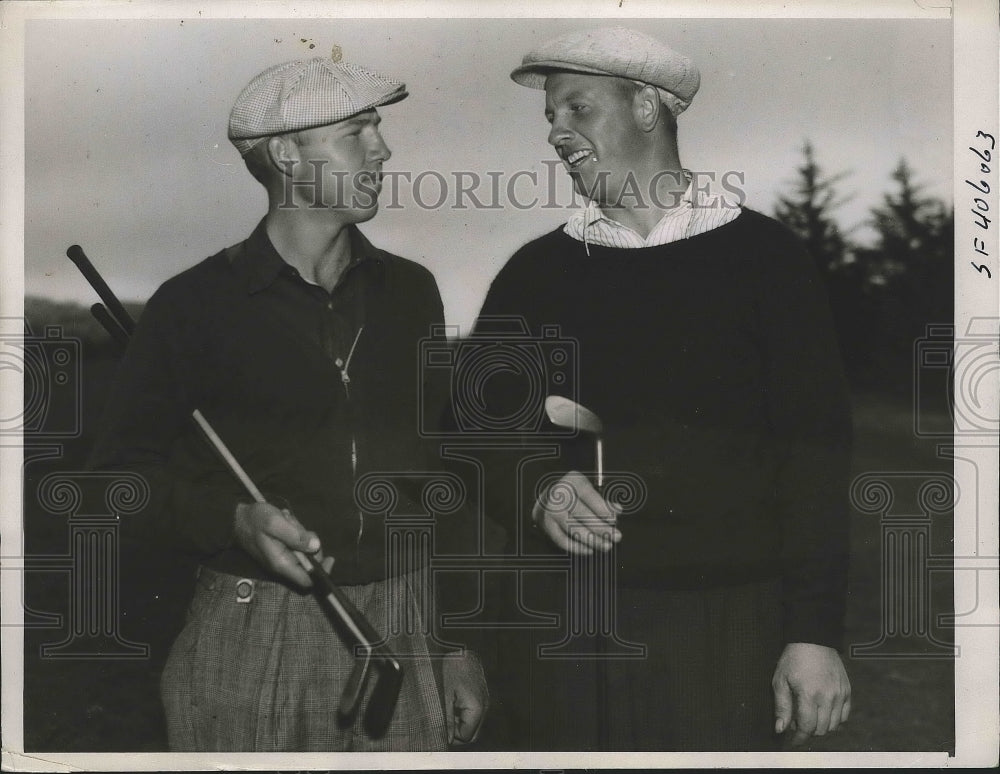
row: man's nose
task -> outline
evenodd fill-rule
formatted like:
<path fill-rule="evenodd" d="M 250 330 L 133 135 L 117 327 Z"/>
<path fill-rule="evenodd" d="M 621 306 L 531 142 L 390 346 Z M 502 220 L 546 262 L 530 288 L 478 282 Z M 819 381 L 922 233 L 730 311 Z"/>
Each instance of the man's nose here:
<path fill-rule="evenodd" d="M 557 116 L 553 118 L 548 137 L 548 143 L 554 146 L 569 139 L 572 133 L 570 129 L 566 125 L 565 121 Z"/>
<path fill-rule="evenodd" d="M 380 162 L 384 162 L 391 158 L 391 150 L 386 143 L 380 132 L 376 130 L 374 140 L 370 152 L 372 158 Z"/>

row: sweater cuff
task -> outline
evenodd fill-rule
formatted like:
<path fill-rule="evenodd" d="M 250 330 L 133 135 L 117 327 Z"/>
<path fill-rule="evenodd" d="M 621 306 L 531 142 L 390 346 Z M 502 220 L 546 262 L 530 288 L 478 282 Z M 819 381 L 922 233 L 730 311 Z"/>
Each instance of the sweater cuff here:
<path fill-rule="evenodd" d="M 815 644 L 833 648 L 839 651 L 843 650 L 844 629 L 841 615 L 827 607 L 807 607 L 786 612 L 783 628 L 783 644 L 798 642 Z"/>

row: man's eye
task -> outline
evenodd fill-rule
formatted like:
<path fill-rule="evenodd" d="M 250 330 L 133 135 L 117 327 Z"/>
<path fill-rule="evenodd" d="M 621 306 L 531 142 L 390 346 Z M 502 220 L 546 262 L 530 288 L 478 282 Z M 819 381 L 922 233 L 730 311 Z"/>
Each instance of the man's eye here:
<path fill-rule="evenodd" d="M 578 112 L 586 108 L 586 105 L 579 103 L 573 103 L 570 105 L 570 109 L 575 112 Z"/>

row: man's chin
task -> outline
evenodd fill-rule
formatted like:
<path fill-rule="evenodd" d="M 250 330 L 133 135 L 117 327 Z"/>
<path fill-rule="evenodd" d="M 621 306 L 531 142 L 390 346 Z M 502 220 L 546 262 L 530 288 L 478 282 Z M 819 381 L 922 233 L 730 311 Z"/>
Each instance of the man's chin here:
<path fill-rule="evenodd" d="M 378 213 L 379 207 L 378 200 L 368 206 L 362 207 L 358 206 L 351 208 L 350 212 L 351 216 L 350 220 L 354 223 L 362 223 L 371 220 Z"/>
<path fill-rule="evenodd" d="M 354 222 L 361 222 L 369 220 L 377 214 L 379 207 L 379 202 L 377 196 L 370 196 L 366 193 L 358 196 L 349 203 L 332 204 L 327 206 L 329 212 L 338 213 L 347 220 Z"/>
<path fill-rule="evenodd" d="M 595 194 L 599 196 L 602 192 L 599 183 L 599 178 L 591 179 L 585 179 L 580 173 L 573 173 L 572 178 L 575 191 L 587 201 L 595 200 Z"/>

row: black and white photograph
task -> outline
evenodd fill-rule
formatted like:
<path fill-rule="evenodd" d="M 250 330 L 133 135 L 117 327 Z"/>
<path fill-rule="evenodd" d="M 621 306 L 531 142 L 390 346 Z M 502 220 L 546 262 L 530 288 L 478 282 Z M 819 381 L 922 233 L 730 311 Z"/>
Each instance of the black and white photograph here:
<path fill-rule="evenodd" d="M 997 1 L 709 4 L 693 2 L 457 3 L 18 2 L 0 6 L 0 266 L 0 546 L 3 768 L 12 771 L 220 769 L 523 769 L 998 765 L 1000 358 Z"/>

